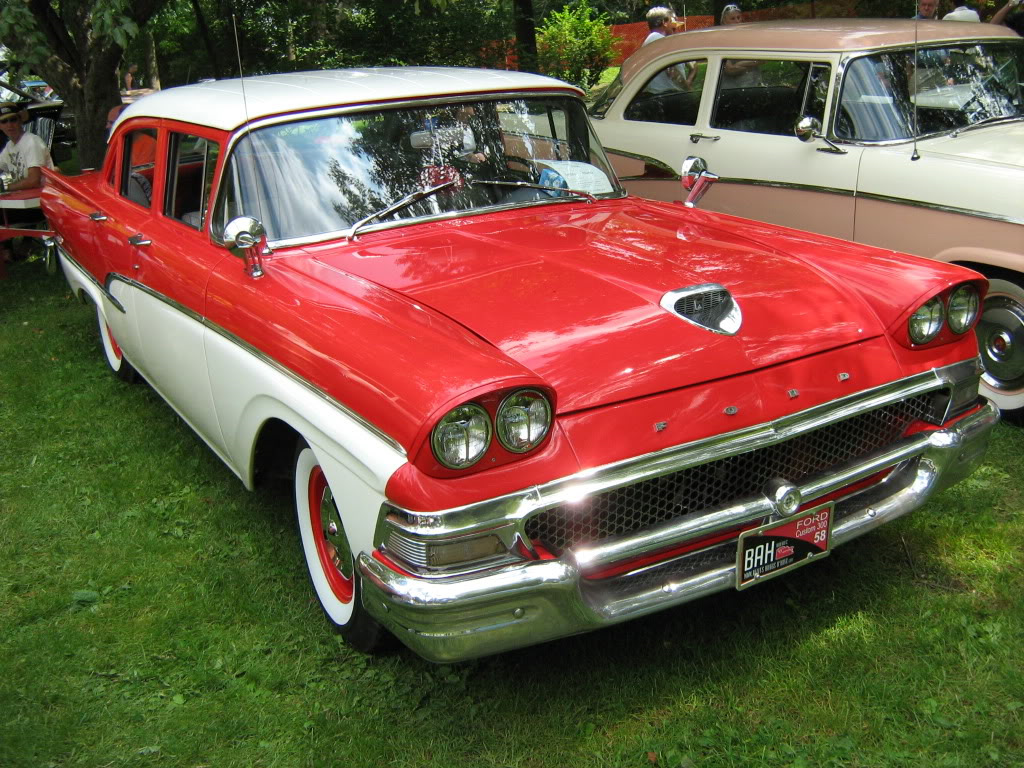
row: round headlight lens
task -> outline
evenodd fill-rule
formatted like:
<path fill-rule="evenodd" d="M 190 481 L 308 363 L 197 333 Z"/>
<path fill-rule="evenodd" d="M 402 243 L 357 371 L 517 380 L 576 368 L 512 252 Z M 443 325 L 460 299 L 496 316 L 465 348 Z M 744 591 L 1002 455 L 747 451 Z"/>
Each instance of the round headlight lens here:
<path fill-rule="evenodd" d="M 947 318 L 948 323 L 953 333 L 962 334 L 970 329 L 978 315 L 980 304 L 978 291 L 971 285 L 962 285 L 953 292 L 949 300 Z"/>
<path fill-rule="evenodd" d="M 524 453 L 536 447 L 546 437 L 551 425 L 551 407 L 547 399 L 541 392 L 534 390 L 520 390 L 505 398 L 498 410 L 496 420 L 496 430 L 499 441 L 508 450 L 515 453 Z"/>
<path fill-rule="evenodd" d="M 943 303 L 938 297 L 934 297 L 917 309 L 909 319 L 908 330 L 911 341 L 916 344 L 924 344 L 933 340 L 941 330 L 944 319 L 944 310 Z"/>
<path fill-rule="evenodd" d="M 434 455 L 441 464 L 452 469 L 462 469 L 473 465 L 485 454 L 491 442 L 492 430 L 490 419 L 486 410 L 479 405 L 468 403 L 455 408 L 443 417 L 433 430 L 431 440 Z"/>

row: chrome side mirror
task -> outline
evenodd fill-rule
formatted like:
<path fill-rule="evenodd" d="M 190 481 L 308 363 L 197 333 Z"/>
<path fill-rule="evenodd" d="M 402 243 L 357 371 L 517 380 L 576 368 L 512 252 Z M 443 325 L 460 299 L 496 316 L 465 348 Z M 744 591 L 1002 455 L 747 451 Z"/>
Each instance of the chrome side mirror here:
<path fill-rule="evenodd" d="M 253 217 L 241 216 L 233 219 L 225 226 L 222 238 L 226 247 L 234 253 L 244 259 L 246 264 L 246 270 L 250 276 L 257 278 L 263 275 L 261 255 L 261 242 L 265 242 L 266 231 L 261 222 Z"/>
<path fill-rule="evenodd" d="M 719 177 L 707 170 L 707 165 L 703 158 L 689 155 L 683 162 L 680 175 L 684 190 L 688 192 L 684 205 L 689 208 L 693 208 Z"/>
<path fill-rule="evenodd" d="M 817 118 L 805 116 L 799 119 L 794 127 L 794 132 L 797 138 L 803 142 L 810 142 L 821 136 L 821 123 Z"/>

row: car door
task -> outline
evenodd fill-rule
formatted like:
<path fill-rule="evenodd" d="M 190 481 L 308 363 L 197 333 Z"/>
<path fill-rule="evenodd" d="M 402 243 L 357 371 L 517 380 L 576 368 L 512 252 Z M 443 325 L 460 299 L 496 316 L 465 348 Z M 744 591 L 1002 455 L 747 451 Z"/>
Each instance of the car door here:
<path fill-rule="evenodd" d="M 637 134 L 647 138 L 647 146 L 662 154 L 676 173 L 687 156 L 699 156 L 720 179 L 703 198 L 701 206 L 708 209 L 814 231 L 849 239 L 853 236 L 854 202 L 860 147 L 830 145 L 820 139 L 805 143 L 797 138 L 793 129 L 800 118 L 808 115 L 826 127 L 835 67 L 827 58 L 811 56 L 768 57 L 751 53 L 709 56 L 699 111 L 691 124 L 650 123 L 648 117 Z M 627 119 L 645 116 L 636 110 L 636 96 L 622 114 Z M 644 194 L 639 186 L 632 191 Z"/>
<path fill-rule="evenodd" d="M 211 243 L 207 234 L 207 204 L 220 152 L 219 140 L 171 125 L 166 129 L 160 166 L 162 172 L 153 193 L 155 213 L 137 233 L 135 278 L 139 285 L 135 298 L 135 312 L 142 349 L 136 366 L 167 401 L 187 420 L 195 430 L 218 452 L 222 452 L 224 444 L 211 393 L 204 343 L 205 295 L 209 275 L 214 266 L 229 253 Z"/>
<path fill-rule="evenodd" d="M 139 267 L 137 237 L 139 231 L 153 216 L 152 184 L 157 172 L 156 164 L 157 128 L 152 124 L 138 123 L 131 128 L 118 133 L 109 150 L 116 153 L 108 167 L 102 194 L 94 201 L 95 209 L 88 214 L 93 223 L 96 246 L 92 251 L 102 259 L 102 264 L 89 265 L 92 272 L 102 276 L 105 292 L 104 314 L 112 337 L 133 365 L 141 361 L 142 353 L 135 310 L 136 282 Z"/>

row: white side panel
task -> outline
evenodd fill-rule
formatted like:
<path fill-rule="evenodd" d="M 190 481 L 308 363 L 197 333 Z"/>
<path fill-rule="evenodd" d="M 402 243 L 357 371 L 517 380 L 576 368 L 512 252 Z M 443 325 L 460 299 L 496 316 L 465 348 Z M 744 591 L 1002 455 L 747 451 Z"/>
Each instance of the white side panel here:
<path fill-rule="evenodd" d="M 144 292 L 134 290 L 134 304 L 139 336 L 142 343 L 140 354 L 130 358 L 135 366 L 158 392 L 178 411 L 202 438 L 219 452 L 224 450 L 224 440 L 217 418 L 207 372 L 203 337 L 206 329 L 199 320 Z"/>
<path fill-rule="evenodd" d="M 407 461 L 404 453 L 342 410 L 256 354 L 216 332 L 207 331 L 206 342 L 211 387 L 228 452 L 241 477 L 251 486 L 254 443 L 259 429 L 268 419 L 277 418 L 288 424 L 303 436 L 318 455 L 336 495 L 341 496 L 347 488 L 334 486 L 336 481 L 340 483 L 340 470 L 329 470 L 333 463 L 344 469 L 351 478 L 372 491 L 377 504 L 382 500 L 385 487 L 392 474 Z"/>

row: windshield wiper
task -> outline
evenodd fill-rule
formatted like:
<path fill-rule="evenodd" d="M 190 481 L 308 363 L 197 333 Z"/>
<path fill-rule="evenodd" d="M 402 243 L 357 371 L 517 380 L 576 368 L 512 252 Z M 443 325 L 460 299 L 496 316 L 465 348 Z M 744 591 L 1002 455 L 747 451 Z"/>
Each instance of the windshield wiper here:
<path fill-rule="evenodd" d="M 377 219 L 385 217 L 418 201 L 431 196 L 438 192 L 455 184 L 456 180 L 452 179 L 437 185 L 415 191 L 393 203 L 384 209 L 369 215 L 355 222 L 343 235 L 348 240 L 354 239 L 356 232 L 365 225 Z"/>
<path fill-rule="evenodd" d="M 955 129 L 950 134 L 950 138 L 956 138 L 960 133 L 991 124 L 999 122 L 1024 119 L 1024 114 L 1018 114 L 1016 115 L 998 115 L 990 116 L 972 124 Z"/>
<path fill-rule="evenodd" d="M 565 193 L 586 199 L 590 202 L 597 202 L 598 198 L 594 195 L 588 192 L 582 190 L 545 185 L 521 181 L 485 180 L 471 180 L 468 182 L 471 186 L 480 185 L 490 185 L 527 188 L 553 192 Z"/>

